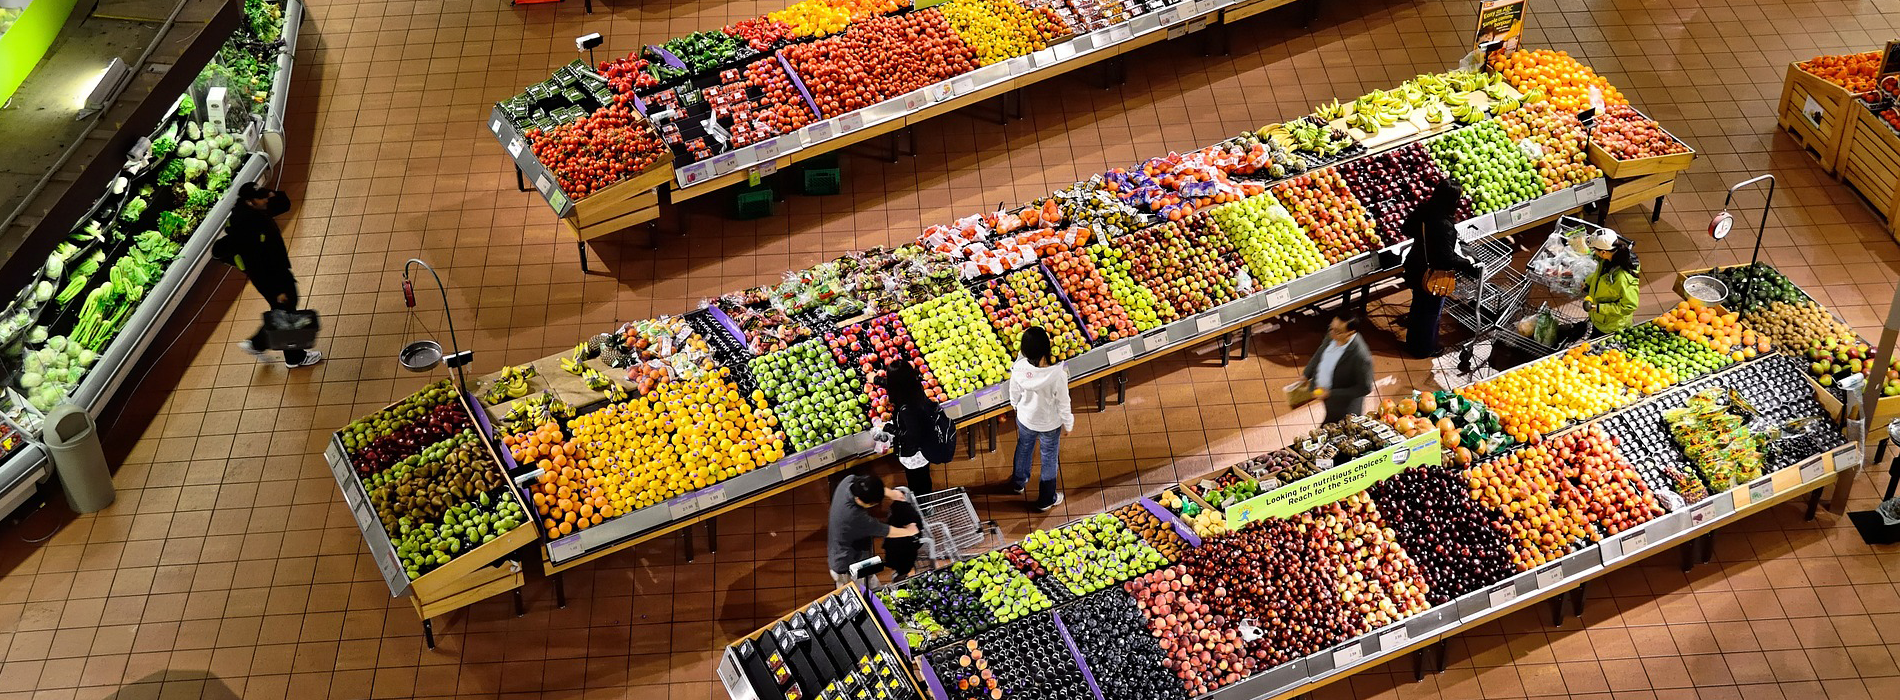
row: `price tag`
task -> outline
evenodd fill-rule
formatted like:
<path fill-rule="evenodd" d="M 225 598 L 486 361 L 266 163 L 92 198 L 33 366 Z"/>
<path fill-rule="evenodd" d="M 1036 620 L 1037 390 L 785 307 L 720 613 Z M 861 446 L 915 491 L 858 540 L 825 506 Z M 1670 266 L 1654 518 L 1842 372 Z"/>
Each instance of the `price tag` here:
<path fill-rule="evenodd" d="M 1196 328 L 1198 333 L 1209 333 L 1220 328 L 1221 324 L 1218 315 L 1208 315 L 1196 318 Z"/>
<path fill-rule="evenodd" d="M 507 149 L 512 157 L 518 158 L 526 145 L 524 140 L 519 137 L 517 137 L 508 144 Z"/>
<path fill-rule="evenodd" d="M 1179 21 L 1179 11 L 1178 7 L 1171 7 L 1161 11 L 1158 15 L 1158 20 L 1160 24 L 1164 26 L 1173 24 Z"/>
<path fill-rule="evenodd" d="M 1007 401 L 1008 397 L 1006 392 L 1002 390 L 994 390 L 978 395 L 976 404 L 979 410 L 986 410 L 1003 404 Z"/>
<path fill-rule="evenodd" d="M 678 498 L 673 502 L 669 504 L 669 511 L 671 519 L 678 520 L 692 516 L 701 510 L 697 496 L 689 494 Z"/>
<path fill-rule="evenodd" d="M 550 542 L 547 546 L 549 557 L 552 561 L 559 562 L 576 557 L 584 553 L 585 549 L 582 543 L 580 534 L 576 533 Z"/>
<path fill-rule="evenodd" d="M 1128 23 L 1124 22 L 1109 29 L 1109 40 L 1117 43 L 1129 40 L 1132 36 L 1132 28 Z"/>
<path fill-rule="evenodd" d="M 1134 357 L 1134 352 L 1133 348 L 1126 344 L 1109 349 L 1106 354 L 1108 364 L 1112 366 L 1130 361 Z"/>
<path fill-rule="evenodd" d="M 1031 55 L 1033 65 L 1037 67 L 1044 67 L 1052 65 L 1060 60 L 1057 58 L 1055 46 L 1035 52 Z"/>
<path fill-rule="evenodd" d="M 776 137 L 759 142 L 753 146 L 753 152 L 757 161 L 769 161 L 775 159 L 780 153 L 780 139 Z"/>
<path fill-rule="evenodd" d="M 1283 286 L 1278 288 L 1270 290 L 1266 293 L 1266 304 L 1269 309 L 1282 307 L 1288 304 L 1291 300 L 1292 291 L 1288 286 Z"/>
<path fill-rule="evenodd" d="M 710 492 L 704 495 L 699 499 L 701 511 L 716 508 L 726 503 L 731 499 L 727 488 L 717 485 L 711 488 Z"/>
<path fill-rule="evenodd" d="M 1363 658 L 1363 649 L 1359 643 L 1355 642 L 1335 650 L 1332 655 L 1333 665 L 1335 669 L 1346 667 L 1357 662 Z"/>
<path fill-rule="evenodd" d="M 1028 56 L 1022 56 L 1009 59 L 1007 63 L 1008 65 L 1008 74 L 1013 77 L 1021 75 L 1029 71 L 1032 66 L 1032 59 Z"/>
<path fill-rule="evenodd" d="M 686 165 L 678 171 L 678 178 L 684 186 L 691 186 L 707 179 L 708 165 L 703 161 Z"/>
<path fill-rule="evenodd" d="M 955 95 L 952 82 L 946 81 L 934 84 L 926 89 L 928 93 L 931 103 L 941 102 L 949 99 Z"/>
<path fill-rule="evenodd" d="M 1815 461 L 1800 468 L 1800 477 L 1803 482 L 1810 482 L 1820 478 L 1826 475 L 1828 471 L 1827 460 L 1815 460 Z"/>
<path fill-rule="evenodd" d="M 810 471 L 810 464 L 808 459 L 804 458 L 793 458 L 783 463 L 781 467 L 782 478 L 795 478 L 801 476 Z"/>
<path fill-rule="evenodd" d="M 1648 543 L 1648 533 L 1646 527 L 1636 529 L 1625 534 L 1621 538 L 1621 556 L 1626 557 L 1647 547 Z"/>
<path fill-rule="evenodd" d="M 1703 524 L 1714 518 L 1716 505 L 1711 498 L 1697 504 L 1690 509 L 1688 517 L 1689 527 L 1695 527 Z"/>
<path fill-rule="evenodd" d="M 1181 38 L 1191 31 L 1191 25 L 1181 25 L 1177 26 L 1171 26 L 1166 29 L 1166 35 L 1169 40 Z"/>
<path fill-rule="evenodd" d="M 906 94 L 902 97 L 905 111 L 908 112 L 913 112 L 918 110 L 927 105 L 931 102 L 927 89 L 919 89 Z"/>
<path fill-rule="evenodd" d="M 1536 574 L 1536 584 L 1539 590 L 1553 588 L 1557 583 L 1563 579 L 1563 569 L 1560 564 L 1546 567 Z"/>
<path fill-rule="evenodd" d="M 501 124 L 501 120 L 492 120 L 490 126 L 491 132 L 497 135 L 499 135 Z"/>
<path fill-rule="evenodd" d="M 1863 460 L 1861 449 L 1857 444 L 1837 453 L 1833 463 L 1833 470 L 1857 467 L 1861 465 Z"/>
<path fill-rule="evenodd" d="M 537 175 L 534 183 L 535 187 L 545 195 L 549 192 L 552 183 L 548 178 L 546 174 Z"/>
<path fill-rule="evenodd" d="M 827 445 L 812 452 L 807 460 L 810 464 L 811 469 L 827 466 L 836 461 L 836 447 L 832 445 Z"/>
<path fill-rule="evenodd" d="M 1331 469 L 1336 465 L 1335 460 L 1329 457 L 1323 457 L 1314 459 L 1316 471 L 1325 471 Z"/>
<path fill-rule="evenodd" d="M 965 95 L 975 91 L 975 79 L 971 76 L 966 75 L 954 78 L 951 82 L 951 95 Z"/>
<path fill-rule="evenodd" d="M 734 151 L 729 151 L 715 156 L 711 159 L 711 168 L 715 176 L 724 174 L 735 170 L 738 166 L 738 153 Z"/>
<path fill-rule="evenodd" d="M 805 130 L 808 143 L 815 143 L 832 138 L 834 131 L 834 122 L 827 120 L 808 125 Z"/>
<path fill-rule="evenodd" d="M 1520 224 L 1529 218 L 1530 210 L 1530 202 L 1525 202 L 1512 207 L 1507 210 L 1509 219 L 1513 226 Z"/>
<path fill-rule="evenodd" d="M 1070 41 L 1059 44 L 1051 49 L 1052 63 L 1062 61 L 1074 57 L 1078 52 L 1090 50 L 1090 46 L 1086 42 L 1087 36 L 1079 36 Z"/>
<path fill-rule="evenodd" d="M 1488 599 L 1491 607 L 1501 607 L 1509 604 L 1515 600 L 1518 596 L 1516 589 L 1514 584 L 1508 584 L 1491 591 L 1488 595 Z"/>
<path fill-rule="evenodd" d="M 761 162 L 754 169 L 757 175 L 761 177 L 773 175 L 778 171 L 779 167 L 776 159 Z"/>
<path fill-rule="evenodd" d="M 1379 639 L 1380 648 L 1381 652 L 1390 652 L 1407 646 L 1411 641 L 1408 629 L 1401 625 L 1396 628 L 1382 634 Z"/>
<path fill-rule="evenodd" d="M 840 134 L 846 133 L 860 129 L 864 126 L 864 117 L 861 111 L 855 111 L 841 116 L 838 120 L 839 130 Z"/>
<path fill-rule="evenodd" d="M 1764 501 L 1772 497 L 1776 491 L 1772 478 L 1765 478 L 1749 484 L 1748 489 L 1750 503 Z"/>

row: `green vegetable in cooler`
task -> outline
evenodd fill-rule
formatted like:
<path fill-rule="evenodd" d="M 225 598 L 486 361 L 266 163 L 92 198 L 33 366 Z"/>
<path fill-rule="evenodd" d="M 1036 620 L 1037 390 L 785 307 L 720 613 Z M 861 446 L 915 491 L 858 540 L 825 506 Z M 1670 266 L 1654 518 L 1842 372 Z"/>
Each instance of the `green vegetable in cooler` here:
<path fill-rule="evenodd" d="M 161 137 L 152 143 L 151 155 L 153 162 L 157 162 L 162 161 L 174 153 L 178 147 L 177 142 L 168 137 Z"/>
<path fill-rule="evenodd" d="M 36 326 L 29 332 L 27 341 L 29 345 L 34 345 L 41 344 L 47 341 L 50 333 L 49 329 L 45 326 Z"/>
<path fill-rule="evenodd" d="M 170 210 L 160 213 L 158 221 L 159 230 L 165 235 L 173 238 L 177 238 L 188 234 L 192 223 L 191 219 L 175 210 Z"/>
<path fill-rule="evenodd" d="M 122 176 L 115 178 L 112 187 L 112 194 L 123 194 L 129 187 L 129 180 Z"/>
<path fill-rule="evenodd" d="M 197 142 L 193 140 L 187 140 L 178 145 L 176 155 L 181 158 L 187 158 L 196 155 L 198 146 Z M 196 126 L 194 123 L 193 128 L 193 138 L 196 139 Z"/>
<path fill-rule="evenodd" d="M 208 164 L 205 160 L 194 157 L 184 158 L 185 168 L 184 176 L 186 181 L 196 180 L 205 175 L 208 170 Z"/>
<path fill-rule="evenodd" d="M 28 370 L 22 373 L 18 381 L 19 386 L 24 389 L 32 390 L 41 386 L 44 382 L 44 375 L 37 371 Z"/>
<path fill-rule="evenodd" d="M 187 133 L 189 141 L 195 141 L 202 138 L 203 134 L 197 121 L 191 121 L 187 123 Z M 188 142 L 180 145 L 180 155 L 190 155 L 188 148 L 194 145 Z"/>
<path fill-rule="evenodd" d="M 195 101 L 188 92 L 180 98 L 177 114 L 181 116 L 189 116 L 195 112 Z"/>
<path fill-rule="evenodd" d="M 33 297 L 35 301 L 42 303 L 54 297 L 56 292 L 56 286 L 50 281 L 42 280 L 35 285 Z"/>
<path fill-rule="evenodd" d="M 228 170 L 214 170 L 208 180 L 207 190 L 214 193 L 224 191 L 232 181 L 233 177 L 233 173 Z M 213 193 L 212 197 L 214 201 L 217 195 Z"/>
<path fill-rule="evenodd" d="M 145 197 L 142 196 L 134 198 L 127 203 L 121 213 L 120 218 L 122 221 L 129 222 L 137 221 L 143 214 L 149 205 Z"/>

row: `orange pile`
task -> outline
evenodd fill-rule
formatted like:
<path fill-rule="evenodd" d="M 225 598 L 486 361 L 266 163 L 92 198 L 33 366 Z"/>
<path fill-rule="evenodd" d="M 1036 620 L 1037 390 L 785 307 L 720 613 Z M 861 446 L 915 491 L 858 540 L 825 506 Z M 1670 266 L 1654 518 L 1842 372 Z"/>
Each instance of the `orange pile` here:
<path fill-rule="evenodd" d="M 606 493 L 607 481 L 596 469 L 584 450 L 576 441 L 568 441 L 557 424 L 549 421 L 532 432 L 504 437 L 503 442 L 518 464 L 537 467 L 541 472 L 530 491 L 533 503 L 548 537 L 559 537 L 597 525 L 622 513 L 611 504 Z"/>
<path fill-rule="evenodd" d="M 1872 91 L 1875 87 L 1875 79 L 1879 67 L 1880 55 L 1879 50 L 1855 54 L 1821 56 L 1799 63 L 1798 67 L 1828 82 L 1838 85 L 1855 94 Z"/>
<path fill-rule="evenodd" d="M 1503 430 L 1519 442 L 1530 442 L 1534 438 L 1558 429 L 1573 421 L 1584 420 L 1621 407 L 1675 383 L 1673 374 L 1614 349 L 1592 354 L 1589 345 L 1584 344 L 1457 391 L 1460 395 L 1487 405 L 1500 416 Z"/>
<path fill-rule="evenodd" d="M 1505 513 L 1513 551 L 1513 562 L 1520 571 L 1528 570 L 1563 556 L 1596 539 L 1584 498 L 1562 474 L 1558 456 L 1543 445 L 1528 445 L 1502 457 L 1464 470 L 1472 500 Z"/>
<path fill-rule="evenodd" d="M 1629 104 L 1627 99 L 1605 79 L 1564 52 L 1540 49 L 1529 51 L 1517 51 L 1497 58 L 1492 66 L 1516 89 L 1527 94 L 1540 89 L 1554 105 L 1569 113 L 1579 112 L 1590 107 L 1589 91 L 1592 86 L 1599 89 L 1605 105 Z"/>
<path fill-rule="evenodd" d="M 1656 325 L 1738 361 L 1756 357 L 1771 350 L 1768 337 L 1742 325 L 1738 314 L 1707 306 L 1694 298 L 1682 302 L 1655 320 Z"/>

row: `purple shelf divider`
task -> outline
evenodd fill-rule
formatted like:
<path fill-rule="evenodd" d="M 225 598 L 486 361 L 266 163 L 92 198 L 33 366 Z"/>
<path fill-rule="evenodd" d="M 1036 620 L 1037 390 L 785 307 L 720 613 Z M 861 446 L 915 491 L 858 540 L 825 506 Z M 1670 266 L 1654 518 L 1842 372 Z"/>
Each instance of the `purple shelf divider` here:
<path fill-rule="evenodd" d="M 1089 666 L 1074 641 L 1059 613 L 1052 610 L 1051 614 L 1060 637 L 1071 654 L 1095 700 L 1105 700 L 1103 696 Z"/>
<path fill-rule="evenodd" d="M 1087 322 L 1061 285 L 1059 279 L 1053 271 L 1047 267 L 1046 261 L 1039 258 L 1036 265 L 1042 272 L 1046 281 L 1051 287 L 1070 315 L 1074 319 L 1088 343 L 1093 347 L 1104 341 L 1095 336 Z"/>
<path fill-rule="evenodd" d="M 715 305 L 708 305 L 706 309 L 709 315 L 723 327 L 740 348 L 750 354 L 751 350 L 743 332 L 734 321 Z"/>
<path fill-rule="evenodd" d="M 1171 512 L 1147 497 L 1140 497 L 1137 502 L 1158 518 L 1172 526 L 1176 533 L 1189 543 L 1190 547 L 1197 548 L 1202 544 L 1200 538 Z"/>
<path fill-rule="evenodd" d="M 920 672 L 924 677 L 927 687 L 932 697 L 936 700 L 951 700 L 944 688 L 941 680 L 926 656 L 918 656 L 916 659 Z"/>
<path fill-rule="evenodd" d="M 632 104 L 636 111 L 643 116 L 647 116 L 648 114 L 646 103 L 636 94 L 630 94 Z"/>
<path fill-rule="evenodd" d="M 826 119 L 803 82 L 802 78 L 781 52 L 773 54 L 793 84 L 805 101 L 815 120 L 821 120 Z"/>
<path fill-rule="evenodd" d="M 684 70 L 690 70 L 689 66 L 661 46 L 657 45 L 650 45 L 646 47 L 656 55 L 660 57 L 663 62 L 674 68 Z"/>
<path fill-rule="evenodd" d="M 878 621 L 896 645 L 898 651 L 908 659 L 912 654 L 906 638 L 893 616 L 876 595 L 869 589 L 868 585 L 862 585 L 861 591 L 865 599 L 870 605 L 875 614 Z"/>

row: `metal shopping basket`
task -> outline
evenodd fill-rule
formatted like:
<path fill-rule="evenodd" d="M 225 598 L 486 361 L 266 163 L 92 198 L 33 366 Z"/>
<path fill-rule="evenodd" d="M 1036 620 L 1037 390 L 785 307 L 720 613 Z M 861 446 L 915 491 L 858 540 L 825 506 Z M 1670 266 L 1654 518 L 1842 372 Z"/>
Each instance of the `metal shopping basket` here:
<path fill-rule="evenodd" d="M 917 496 L 906 487 L 898 488 L 917 505 L 922 521 L 920 529 L 921 542 L 933 568 L 938 561 L 960 561 L 966 551 L 988 551 L 1001 542 L 1000 528 L 995 521 L 981 521 L 965 489 L 960 486 Z"/>
<path fill-rule="evenodd" d="M 1455 290 L 1447 297 L 1446 314 L 1474 335 L 1462 345 L 1458 354 L 1458 368 L 1463 372 L 1472 372 L 1476 361 L 1475 346 L 1487 331 L 1497 327 L 1520 307 L 1529 291 L 1529 281 L 1509 268 L 1515 251 L 1514 245 L 1501 239 L 1463 246 L 1463 254 L 1480 270 L 1477 275 L 1457 274 Z"/>

